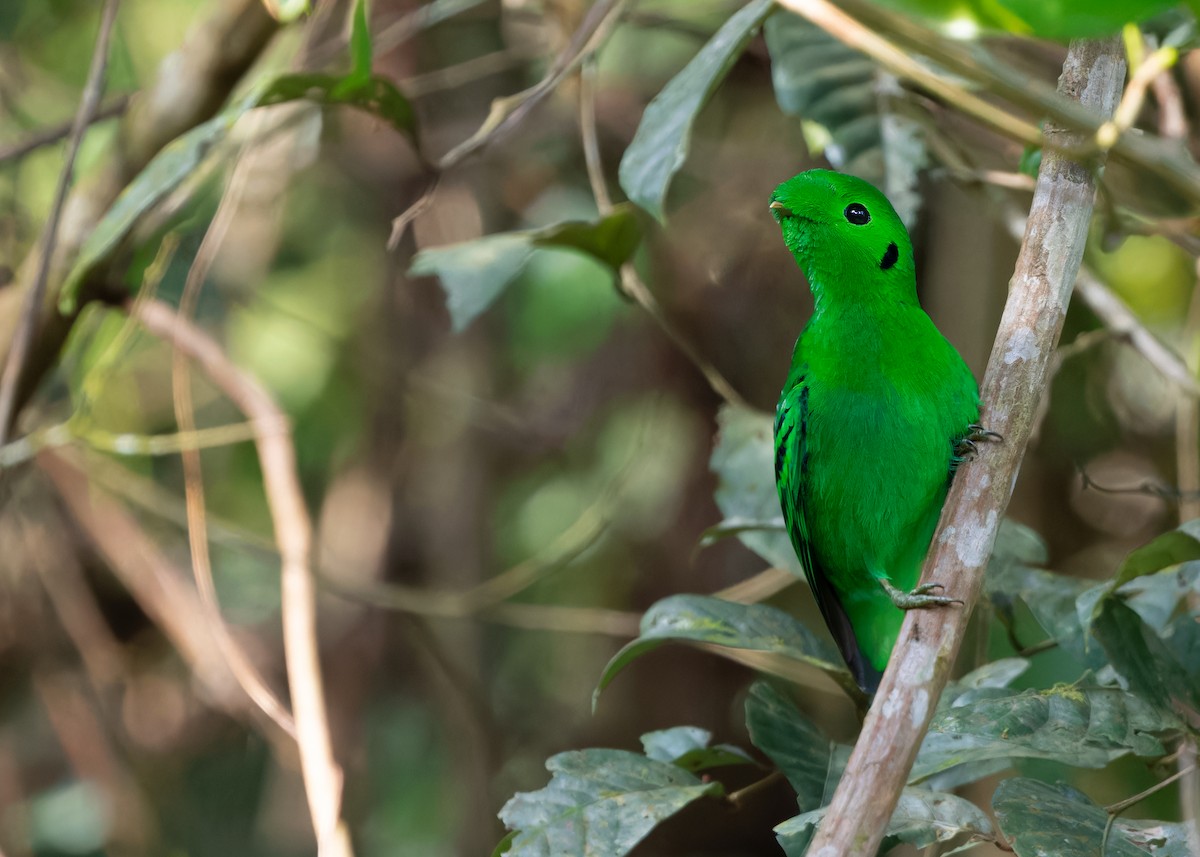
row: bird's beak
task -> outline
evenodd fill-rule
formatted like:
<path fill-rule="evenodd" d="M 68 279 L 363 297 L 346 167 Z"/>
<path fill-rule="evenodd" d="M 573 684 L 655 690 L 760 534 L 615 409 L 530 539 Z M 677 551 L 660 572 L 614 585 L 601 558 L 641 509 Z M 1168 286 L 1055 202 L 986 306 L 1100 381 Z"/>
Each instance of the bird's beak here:
<path fill-rule="evenodd" d="M 777 213 L 782 216 L 788 216 L 793 213 L 780 202 L 776 200 L 771 202 L 769 205 L 769 209 Z"/>

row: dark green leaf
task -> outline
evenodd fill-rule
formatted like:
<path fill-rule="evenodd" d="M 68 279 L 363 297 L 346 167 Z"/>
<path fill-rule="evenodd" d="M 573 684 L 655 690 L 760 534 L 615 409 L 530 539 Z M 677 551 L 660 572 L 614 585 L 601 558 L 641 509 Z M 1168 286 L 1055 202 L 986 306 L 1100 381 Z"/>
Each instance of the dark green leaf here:
<path fill-rule="evenodd" d="M 442 280 L 454 331 L 460 331 L 491 305 L 503 290 L 517 278 L 537 248 L 574 250 L 592 256 L 615 271 L 633 252 L 639 239 L 636 222 L 629 206 L 617 206 L 610 215 L 595 222 L 572 221 L 556 224 L 542 229 L 502 233 L 466 242 L 422 250 L 414 259 L 408 273 L 413 276 L 436 275 Z"/>
<path fill-rule="evenodd" d="M 918 15 L 945 26 L 952 25 L 957 33 L 970 36 L 975 28 L 1064 41 L 1074 38 L 1099 37 L 1118 32 L 1124 24 L 1145 20 L 1176 5 L 1179 0 L 1141 0 L 1137 4 L 1124 0 L 964 0 L 886 0 L 885 4 L 900 11 Z"/>
<path fill-rule="evenodd" d="M 920 202 L 917 186 L 918 172 L 928 159 L 920 128 L 915 121 L 887 109 L 891 94 L 900 92 L 894 78 L 880 71 L 870 59 L 837 40 L 802 17 L 782 11 L 766 20 L 763 31 L 771 59 L 772 76 L 777 102 L 785 113 L 802 117 L 810 125 L 806 126 L 811 154 L 824 154 L 834 168 L 864 178 L 884 191 L 907 226 L 914 226 Z M 824 132 L 818 141 L 811 132 L 814 125 Z"/>
<path fill-rule="evenodd" d="M 1024 778 L 1011 778 L 1000 783 L 993 797 L 993 807 L 1000 829 L 1009 840 L 1018 857 L 1094 857 L 1103 853 L 1104 857 L 1145 857 L 1148 853 L 1165 857 L 1187 857 L 1191 854 L 1184 825 L 1153 821 L 1135 821 L 1116 820 L 1104 841 L 1104 833 L 1108 818 L 1107 813 L 1080 792 L 1063 783 L 1051 784 Z"/>
<path fill-rule="evenodd" d="M 1178 719 L 1163 715 L 1139 697 L 1116 688 L 1061 686 L 1047 690 L 1010 691 L 999 689 L 974 691 L 968 701 L 961 698 L 948 708 L 938 707 L 911 773 L 913 783 L 960 764 L 990 760 L 1016 758 L 1052 759 L 1081 767 L 1100 768 L 1116 757 L 1131 752 L 1142 757 L 1156 757 L 1166 752 L 1158 736 L 1178 730 Z"/>
<path fill-rule="evenodd" d="M 706 783 L 675 765 L 621 750 L 592 749 L 558 754 L 547 761 L 546 766 L 553 776 L 548 786 L 538 791 L 514 795 L 502 809 L 499 816 L 508 828 L 516 832 L 507 854 L 511 857 L 542 857 L 546 855 L 593 855 L 597 857 L 619 857 L 628 853 L 659 823 L 702 796 L 719 796 L 724 792 L 719 782 Z"/>
<path fill-rule="evenodd" d="M 353 78 L 317 73 L 284 75 L 269 86 L 260 99 L 259 106 L 266 106 L 305 98 L 323 105 L 344 105 L 359 108 L 382 119 L 410 140 L 415 140 L 416 130 L 415 113 L 410 102 L 390 81 L 382 77 L 370 77 L 358 83 Z"/>
<path fill-rule="evenodd" d="M 774 463 L 773 419 L 767 414 L 736 405 L 724 405 L 718 415 L 718 439 L 710 460 L 710 467 L 717 477 L 716 503 L 727 521 L 736 526 L 746 526 L 738 537 L 744 544 L 774 566 L 786 569 L 800 577 L 804 574 L 785 529 L 775 484 Z"/>
<path fill-rule="evenodd" d="M 1159 536 L 1147 544 L 1131 552 L 1122 564 L 1112 584 L 1114 590 L 1135 578 L 1161 571 L 1188 561 L 1200 559 L 1200 519 L 1192 519 L 1176 529 Z"/>
<path fill-rule="evenodd" d="M 766 681 L 758 681 L 751 687 L 745 706 L 747 728 L 752 742 L 784 773 L 796 794 L 800 810 L 809 810 L 821 805 L 831 764 L 831 745 L 812 722 L 807 719 L 786 696 Z"/>
<path fill-rule="evenodd" d="M 709 746 L 712 737 L 711 733 L 698 727 L 682 726 L 644 734 L 641 739 L 646 756 L 657 761 L 668 762 L 689 771 L 695 772 L 721 766 L 754 763 L 750 756 L 738 748 L 728 745 Z"/>
<path fill-rule="evenodd" d="M 1156 709 L 1160 717 L 1167 721 L 1178 714 L 1194 726 L 1200 726 L 1200 695 L 1195 684 L 1164 641 L 1147 626 L 1133 609 L 1116 598 L 1108 597 L 1101 600 L 1091 626 L 1091 631 L 1104 649 L 1113 667 L 1125 680 L 1129 689 Z"/>
<path fill-rule="evenodd" d="M 885 834 L 888 838 L 907 843 L 920 850 L 936 842 L 946 842 L 958 838 L 994 840 L 994 833 L 988 817 L 982 810 L 966 799 L 950 794 L 909 787 L 902 792 Z M 802 853 L 795 850 L 798 843 L 811 836 L 826 813 L 827 806 L 804 813 L 786 821 L 774 828 L 782 846 L 787 854 Z"/>
<path fill-rule="evenodd" d="M 814 635 L 798 621 L 783 611 L 761 604 L 741 604 L 700 595 L 677 595 L 658 601 L 643 616 L 640 636 L 620 650 L 606 665 L 594 696 L 594 703 L 602 691 L 624 667 L 643 654 L 669 642 L 677 642 L 775 654 L 792 663 L 801 662 L 831 674 L 847 675 L 832 646 Z"/>
<path fill-rule="evenodd" d="M 697 115 L 743 50 L 755 31 L 774 8 L 771 0 L 752 0 L 747 5 L 731 16 L 685 68 L 675 76 L 647 106 L 633 140 L 622 158 L 619 169 L 619 181 L 628 198 L 660 220 L 665 220 L 664 206 L 669 184 L 686 159 L 693 125 Z"/>

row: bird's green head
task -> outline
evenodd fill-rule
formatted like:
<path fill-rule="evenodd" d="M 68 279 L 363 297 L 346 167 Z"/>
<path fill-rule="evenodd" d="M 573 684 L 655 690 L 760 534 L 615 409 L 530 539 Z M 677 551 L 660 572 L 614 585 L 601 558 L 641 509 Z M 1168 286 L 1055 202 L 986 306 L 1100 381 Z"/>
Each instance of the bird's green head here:
<path fill-rule="evenodd" d="M 801 173 L 779 185 L 771 196 L 770 210 L 781 228 L 784 241 L 804 272 L 818 302 L 879 298 L 916 302 L 912 246 L 905 227 L 885 195 L 863 179 L 829 170 L 815 169 Z"/>

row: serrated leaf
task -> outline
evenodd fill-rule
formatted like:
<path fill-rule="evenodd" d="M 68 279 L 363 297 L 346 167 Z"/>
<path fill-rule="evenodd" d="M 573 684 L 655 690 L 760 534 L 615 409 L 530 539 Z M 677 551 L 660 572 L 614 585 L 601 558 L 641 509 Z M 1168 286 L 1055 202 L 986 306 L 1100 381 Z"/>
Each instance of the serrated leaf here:
<path fill-rule="evenodd" d="M 164 200 L 183 183 L 227 136 L 239 118 L 251 109 L 307 98 L 323 104 L 344 104 L 365 109 L 375 114 L 412 139 L 416 135 L 415 115 L 407 99 L 389 82 L 381 78 L 371 79 L 351 92 L 338 92 L 342 78 L 320 74 L 297 74 L 278 77 L 226 108 L 215 117 L 193 128 L 164 147 L 125 188 L 86 239 L 60 290 L 59 311 L 70 315 L 76 308 L 80 284 L 122 244 L 141 217 Z"/>
<path fill-rule="evenodd" d="M 905 224 L 911 228 L 915 223 L 920 203 L 917 187 L 918 173 L 928 159 L 919 124 L 886 108 L 890 101 L 903 93 L 896 79 L 879 70 L 872 61 L 798 15 L 781 11 L 764 22 L 764 34 L 771 60 L 772 79 L 777 101 L 783 113 L 798 116 L 825 129 L 828 138 L 821 151 L 835 168 L 867 180 L 885 192 Z"/>
<path fill-rule="evenodd" d="M 435 275 L 440 278 L 445 292 L 453 329 L 457 332 L 463 330 L 480 314 L 487 309 L 518 276 L 537 248 L 574 250 L 589 255 L 615 270 L 631 256 L 641 238 L 630 206 L 616 206 L 609 215 L 594 222 L 569 221 L 538 229 L 495 234 L 471 241 L 422 250 L 416 255 L 408 272 L 411 276 Z"/>
<path fill-rule="evenodd" d="M 745 529 L 737 534 L 740 541 L 772 565 L 789 571 L 802 578 L 803 571 L 785 528 L 775 483 L 774 464 L 773 418 L 768 414 L 737 405 L 724 405 L 718 413 L 718 436 L 709 467 L 717 476 L 716 503 L 726 521 Z M 758 529 L 759 523 L 771 529 Z"/>
<path fill-rule="evenodd" d="M 1137 696 L 1117 688 L 1060 686 L 1047 690 L 1012 691 L 999 689 L 974 691 L 935 713 L 913 768 L 910 782 L 918 782 L 960 764 L 999 759 L 1024 758 L 1052 759 L 1081 767 L 1097 768 L 1128 752 L 1144 757 L 1160 757 L 1166 750 L 1158 737 L 1178 731 L 1178 719 L 1163 715 Z"/>
<path fill-rule="evenodd" d="M 619 181 L 628 198 L 661 221 L 665 221 L 664 204 L 671 180 L 686 160 L 693 125 L 698 114 L 720 82 L 735 62 L 756 30 L 773 10 L 772 0 L 753 0 L 730 17 L 691 61 L 659 93 L 646 108 L 634 137 L 622 158 L 619 169 Z"/>
<path fill-rule="evenodd" d="M 1102 853 L 1106 857 L 1145 857 L 1149 853 L 1163 857 L 1188 857 L 1190 853 L 1185 825 L 1154 821 L 1127 821 L 1119 818 L 1112 826 L 1105 841 L 1104 833 L 1108 820 L 1107 812 L 1080 792 L 1063 783 L 1052 784 L 1025 778 L 1011 778 L 1001 782 L 995 792 L 992 803 L 999 827 L 1019 857 L 1094 857 Z"/>
<path fill-rule="evenodd" d="M 741 604 L 701 595 L 676 595 L 660 600 L 644 613 L 639 637 L 618 651 L 605 667 L 594 695 L 594 704 L 603 690 L 624 667 L 643 654 L 669 642 L 676 642 L 777 654 L 790 661 L 806 664 L 831 674 L 847 675 L 831 645 L 816 636 L 798 621 L 783 611 L 762 604 Z"/>
<path fill-rule="evenodd" d="M 786 696 L 768 682 L 758 681 L 751 686 L 745 705 L 746 726 L 752 742 L 784 773 L 796 794 L 800 810 L 812 809 L 821 805 L 831 764 L 831 743 L 810 720 L 804 716 Z"/>
<path fill-rule="evenodd" d="M 690 726 L 680 726 L 643 734 L 641 738 L 645 755 L 658 761 L 668 762 L 691 772 L 696 772 L 722 766 L 745 764 L 754 764 L 754 760 L 739 748 L 724 744 L 709 747 L 712 736 L 706 729 Z"/>
<path fill-rule="evenodd" d="M 558 754 L 545 763 L 552 776 L 550 783 L 540 791 L 516 794 L 500 811 L 500 818 L 508 828 L 516 832 L 506 853 L 511 857 L 540 857 L 573 854 L 601 857 L 622 857 L 635 847 L 657 824 L 699 798 L 724 794 L 720 782 L 706 783 L 675 765 L 621 750 L 589 749 Z"/>
<path fill-rule="evenodd" d="M 1200 519 L 1193 519 L 1172 530 L 1157 537 L 1147 544 L 1131 552 L 1123 562 L 1110 587 L 1114 590 L 1136 578 L 1158 572 L 1185 562 L 1200 559 Z"/>
<path fill-rule="evenodd" d="M 955 795 L 909 787 L 903 790 L 885 833 L 886 838 L 909 844 L 918 849 L 925 848 L 937 842 L 947 842 L 957 838 L 994 839 L 993 828 L 986 814 L 971 802 Z M 811 836 L 827 811 L 827 806 L 801 814 L 778 825 L 774 829 L 786 854 L 803 853 L 796 850 L 798 844 Z"/>
<path fill-rule="evenodd" d="M 1105 651 L 1112 666 L 1127 684 L 1128 688 L 1156 710 L 1165 721 L 1180 715 L 1194 727 L 1200 726 L 1200 691 L 1170 649 L 1130 606 L 1113 597 L 1101 599 L 1090 629 Z"/>

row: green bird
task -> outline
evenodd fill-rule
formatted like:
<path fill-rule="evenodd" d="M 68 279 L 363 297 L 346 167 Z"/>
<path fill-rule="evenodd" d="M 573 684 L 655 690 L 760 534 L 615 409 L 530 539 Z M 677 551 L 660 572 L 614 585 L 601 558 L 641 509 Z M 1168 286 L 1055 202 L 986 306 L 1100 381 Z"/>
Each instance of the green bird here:
<path fill-rule="evenodd" d="M 868 696 L 875 693 L 907 610 L 958 603 L 934 592 L 941 584 L 916 586 L 955 468 L 974 448 L 974 441 L 996 436 L 978 426 L 980 394 L 970 370 L 921 307 L 917 296 L 912 245 L 904 225 L 883 193 L 862 179 L 826 170 L 808 170 L 776 187 L 769 206 L 814 295 L 815 311 L 796 342 L 790 370 L 778 403 L 774 430 L 777 487 L 786 527 L 827 624 L 855 680 Z"/>

